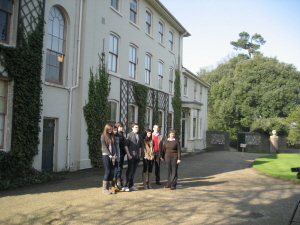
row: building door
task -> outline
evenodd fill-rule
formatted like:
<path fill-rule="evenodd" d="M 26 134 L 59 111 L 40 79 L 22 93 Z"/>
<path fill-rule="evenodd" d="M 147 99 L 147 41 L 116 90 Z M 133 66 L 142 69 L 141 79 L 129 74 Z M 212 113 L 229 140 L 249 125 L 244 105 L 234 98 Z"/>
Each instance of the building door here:
<path fill-rule="evenodd" d="M 53 119 L 44 119 L 43 132 L 42 160 L 42 171 L 49 172 L 53 172 L 53 165 L 54 145 L 54 134 L 55 120 Z"/>

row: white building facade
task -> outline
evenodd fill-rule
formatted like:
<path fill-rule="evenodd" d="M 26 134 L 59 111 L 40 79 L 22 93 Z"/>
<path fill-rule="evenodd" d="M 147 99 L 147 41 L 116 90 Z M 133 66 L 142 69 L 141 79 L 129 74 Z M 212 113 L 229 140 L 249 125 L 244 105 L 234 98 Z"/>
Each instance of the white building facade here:
<path fill-rule="evenodd" d="M 78 170 L 91 167 L 87 142 L 86 124 L 83 113 L 83 108 L 88 100 L 88 85 L 90 78 L 90 70 L 96 71 L 99 61 L 99 55 L 104 51 L 106 55 L 107 65 L 111 81 L 111 90 L 108 98 L 111 109 L 111 114 L 108 122 L 113 124 L 120 121 L 124 123 L 127 130 L 131 122 L 137 122 L 138 107 L 132 98 L 132 83 L 140 83 L 150 88 L 149 99 L 152 94 L 158 98 L 158 105 L 159 125 L 164 136 L 173 125 L 173 110 L 171 100 L 174 94 L 175 69 L 179 68 L 181 72 L 182 114 L 182 135 L 181 139 L 183 149 L 190 152 L 205 148 L 205 136 L 207 125 L 207 95 L 209 84 L 201 80 L 194 74 L 182 66 L 182 58 L 183 38 L 191 35 L 186 30 L 162 4 L 159 0 L 46 0 L 44 4 L 45 34 L 44 38 L 42 82 L 43 93 L 42 98 L 43 103 L 39 151 L 34 160 L 33 166 L 38 170 L 49 171 Z M 5 151 L 10 151 L 13 96 L 12 91 L 14 87 L 13 79 L 6 77 L 4 72 L 0 77 L 1 98 L 3 107 L 1 116 L 2 126 L 0 131 L 2 132 L 1 149 Z M 18 0 L 13 1 L 5 0 L 10 6 L 9 10 L 2 9 L 11 18 L 5 22 L 11 31 L 0 44 L 16 46 L 16 38 L 18 15 L 21 5 Z M 153 105 L 150 100 L 147 105 L 146 126 L 152 129 Z"/>

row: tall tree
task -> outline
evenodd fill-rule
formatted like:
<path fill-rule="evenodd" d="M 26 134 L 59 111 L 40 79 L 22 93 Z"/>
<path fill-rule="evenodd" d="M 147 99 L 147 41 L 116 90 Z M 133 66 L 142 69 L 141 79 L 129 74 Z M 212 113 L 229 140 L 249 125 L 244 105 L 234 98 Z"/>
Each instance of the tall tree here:
<path fill-rule="evenodd" d="M 263 37 L 259 34 L 256 33 L 250 37 L 250 36 L 247 32 L 243 31 L 244 32 L 239 33 L 240 38 L 236 41 L 231 41 L 230 44 L 233 45 L 235 50 L 238 50 L 243 49 L 248 51 L 248 57 L 251 58 L 252 54 L 260 51 L 256 51 L 261 48 L 260 47 L 260 46 L 265 44 L 266 42 Z"/>
<path fill-rule="evenodd" d="M 239 57 L 235 57 L 228 61 L 221 64 L 215 69 L 204 74 L 200 77 L 211 84 L 208 102 L 209 122 L 209 129 L 214 130 L 222 130 L 234 132 L 241 131 L 249 131 L 252 123 L 257 119 L 262 118 L 284 118 L 288 116 L 291 108 L 300 103 L 300 73 L 293 65 L 280 62 L 275 58 L 270 58 L 259 55 L 255 55 L 252 59 L 245 60 Z"/>
<path fill-rule="evenodd" d="M 300 105 L 297 105 L 296 107 L 291 110 L 291 112 L 287 118 L 287 122 L 291 125 L 290 132 L 287 138 L 290 144 L 296 145 L 300 145 Z"/>

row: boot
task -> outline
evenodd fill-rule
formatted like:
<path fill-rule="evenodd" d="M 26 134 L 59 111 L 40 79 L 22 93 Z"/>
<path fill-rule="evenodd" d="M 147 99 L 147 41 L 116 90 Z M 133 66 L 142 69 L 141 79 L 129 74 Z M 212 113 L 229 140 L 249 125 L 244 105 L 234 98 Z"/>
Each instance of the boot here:
<path fill-rule="evenodd" d="M 152 173 L 148 173 L 148 188 L 151 189 L 152 189 L 151 183 L 152 181 Z"/>
<path fill-rule="evenodd" d="M 120 188 L 116 187 L 117 186 L 117 182 L 116 179 L 113 179 L 112 182 L 112 188 L 111 189 L 115 191 L 119 191 L 119 189 Z"/>
<path fill-rule="evenodd" d="M 147 173 L 144 173 L 142 174 L 143 178 L 143 185 L 144 189 L 148 189 L 146 182 L 147 177 Z"/>
<path fill-rule="evenodd" d="M 122 184 L 121 180 L 117 180 L 117 187 L 120 191 L 122 188 Z"/>
<path fill-rule="evenodd" d="M 103 186 L 102 193 L 107 194 L 111 194 L 110 190 L 108 188 L 108 181 L 103 181 Z"/>
<path fill-rule="evenodd" d="M 109 192 L 110 190 L 111 194 L 115 194 L 115 189 L 112 185 L 112 181 L 109 181 Z"/>

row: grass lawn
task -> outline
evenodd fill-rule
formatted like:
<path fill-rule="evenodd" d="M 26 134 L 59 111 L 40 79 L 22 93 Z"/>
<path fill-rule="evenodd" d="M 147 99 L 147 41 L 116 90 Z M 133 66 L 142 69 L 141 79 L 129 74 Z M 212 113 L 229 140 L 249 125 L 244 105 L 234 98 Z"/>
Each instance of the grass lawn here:
<path fill-rule="evenodd" d="M 297 176 L 297 172 L 291 172 L 291 168 L 298 167 L 300 167 L 300 154 L 272 154 L 270 155 L 264 156 L 256 159 L 253 163 L 253 167 L 258 170 L 265 173 L 273 176 L 282 178 L 298 182 L 300 182 L 300 179 L 297 179 L 296 174 Z"/>

